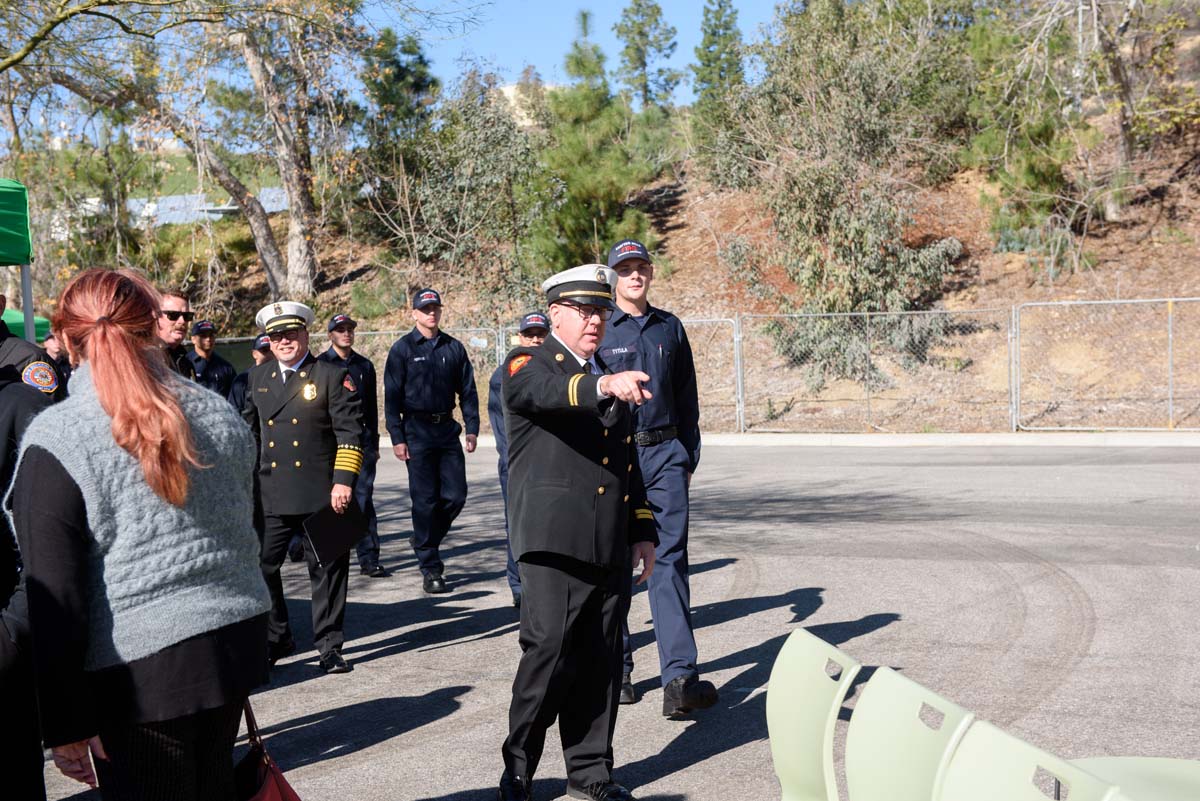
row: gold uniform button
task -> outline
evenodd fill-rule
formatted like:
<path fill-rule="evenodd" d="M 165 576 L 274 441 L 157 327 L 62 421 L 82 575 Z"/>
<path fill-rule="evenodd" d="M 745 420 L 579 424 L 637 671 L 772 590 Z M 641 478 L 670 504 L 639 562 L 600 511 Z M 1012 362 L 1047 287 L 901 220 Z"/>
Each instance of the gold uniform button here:
<path fill-rule="evenodd" d="M 624 502 L 628 502 L 630 498 L 631 497 L 627 494 L 623 497 Z"/>
<path fill-rule="evenodd" d="M 631 472 L 632 470 L 632 465 L 631 463 L 627 465 L 627 472 Z"/>
<path fill-rule="evenodd" d="M 604 436 L 607 437 L 609 436 L 609 430 L 606 428 L 604 431 Z"/>
<path fill-rule="evenodd" d="M 599 487 L 597 491 L 599 495 L 604 495 L 606 491 L 605 487 L 601 486 L 602 487 Z"/>
<path fill-rule="evenodd" d="M 297 418 L 293 418 L 292 420 L 292 424 L 294 425 L 298 424 L 298 420 Z"/>
<path fill-rule="evenodd" d="M 268 426 L 274 426 L 274 422 L 273 420 L 269 420 L 268 422 Z"/>
<path fill-rule="evenodd" d="M 272 462 L 271 465 L 272 468 L 276 468 L 277 467 L 277 463 L 276 462 Z"/>
<path fill-rule="evenodd" d="M 627 436 L 625 442 L 626 444 L 630 444 L 632 440 L 632 438 L 631 436 Z"/>
<path fill-rule="evenodd" d="M 609 462 L 609 458 L 607 457 L 603 457 L 602 462 L 603 465 L 607 465 Z"/>
<path fill-rule="evenodd" d="M 293 445 L 294 447 L 298 447 L 299 443 L 298 441 L 293 441 Z"/>
<path fill-rule="evenodd" d="M 301 467 L 301 462 L 296 460 L 295 465 L 297 468 Z"/>
<path fill-rule="evenodd" d="M 268 444 L 269 449 L 274 447 L 274 443 L 275 442 L 271 441 Z"/>

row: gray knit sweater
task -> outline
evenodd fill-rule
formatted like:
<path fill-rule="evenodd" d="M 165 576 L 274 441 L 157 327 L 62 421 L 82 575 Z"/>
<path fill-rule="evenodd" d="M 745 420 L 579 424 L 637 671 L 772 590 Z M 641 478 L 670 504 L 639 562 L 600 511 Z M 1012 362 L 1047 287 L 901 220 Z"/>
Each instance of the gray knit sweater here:
<path fill-rule="evenodd" d="M 78 485 L 85 503 L 90 533 L 90 633 L 85 668 L 93 670 L 146 657 L 182 640 L 259 615 L 270 608 L 269 595 L 259 568 L 259 545 L 252 523 L 252 477 L 255 449 L 251 432 L 223 397 L 173 375 L 164 378 L 181 402 L 203 469 L 189 469 L 190 489 L 183 508 L 168 504 L 149 488 L 139 463 L 114 442 L 110 418 L 101 407 L 90 377 L 90 367 L 84 363 L 71 376 L 69 398 L 39 414 L 30 424 L 21 443 L 20 458 L 31 445 L 41 447 L 55 457 Z"/>

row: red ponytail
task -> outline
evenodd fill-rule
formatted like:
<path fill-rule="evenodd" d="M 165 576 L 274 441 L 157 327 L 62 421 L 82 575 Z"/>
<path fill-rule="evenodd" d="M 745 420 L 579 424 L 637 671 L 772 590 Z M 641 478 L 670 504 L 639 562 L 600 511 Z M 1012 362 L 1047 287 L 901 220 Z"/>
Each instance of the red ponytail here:
<path fill-rule="evenodd" d="M 177 399 L 165 383 L 170 369 L 153 335 L 160 303 L 158 294 L 146 280 L 133 272 L 92 269 L 79 274 L 64 288 L 51 324 L 63 337 L 77 359 L 89 361 L 94 386 L 102 408 L 112 419 L 112 433 L 117 444 L 140 462 L 147 483 L 156 494 L 177 507 L 185 503 L 189 489 L 188 466 L 200 466 L 188 422 Z"/>

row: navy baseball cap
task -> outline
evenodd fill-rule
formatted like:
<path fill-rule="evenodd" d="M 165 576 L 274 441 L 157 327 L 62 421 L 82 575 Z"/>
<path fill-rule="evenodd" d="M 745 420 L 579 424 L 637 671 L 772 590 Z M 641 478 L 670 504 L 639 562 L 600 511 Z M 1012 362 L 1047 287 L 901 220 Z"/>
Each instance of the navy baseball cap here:
<path fill-rule="evenodd" d="M 622 240 L 614 245 L 610 250 L 607 264 L 611 269 L 621 262 L 631 259 L 639 259 L 651 263 L 651 258 L 645 246 L 636 240 Z"/>
<path fill-rule="evenodd" d="M 210 334 L 216 334 L 216 328 L 215 324 L 208 320 L 201 320 L 194 323 L 191 329 L 191 336 Z"/>
<path fill-rule="evenodd" d="M 524 315 L 521 319 L 518 331 L 522 333 L 530 329 L 539 328 L 549 331 L 550 327 L 547 316 L 541 312 L 533 312 Z"/>
<path fill-rule="evenodd" d="M 413 309 L 420 309 L 432 304 L 442 305 L 442 301 L 438 292 L 430 288 L 425 288 L 415 293 L 413 300 Z"/>
<path fill-rule="evenodd" d="M 270 336 L 264 333 L 256 337 L 253 342 L 253 350 L 270 350 Z"/>
<path fill-rule="evenodd" d="M 330 320 L 327 327 L 327 331 L 331 332 L 337 327 L 341 325 L 345 325 L 351 328 L 356 328 L 358 323 L 346 314 L 339 313 L 333 316 Z"/>

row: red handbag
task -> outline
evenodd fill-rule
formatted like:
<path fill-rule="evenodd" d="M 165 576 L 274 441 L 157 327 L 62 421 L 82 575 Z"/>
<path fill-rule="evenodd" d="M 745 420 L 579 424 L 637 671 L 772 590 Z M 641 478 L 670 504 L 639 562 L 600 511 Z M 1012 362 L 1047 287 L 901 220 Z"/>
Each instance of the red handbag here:
<path fill-rule="evenodd" d="M 285 779 L 282 771 L 267 752 L 263 742 L 248 698 L 243 706 L 250 746 L 250 751 L 235 765 L 235 784 L 239 801 L 301 801 L 299 796 Z"/>

